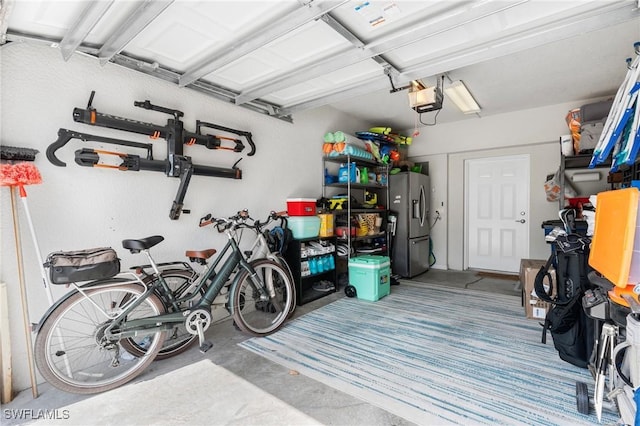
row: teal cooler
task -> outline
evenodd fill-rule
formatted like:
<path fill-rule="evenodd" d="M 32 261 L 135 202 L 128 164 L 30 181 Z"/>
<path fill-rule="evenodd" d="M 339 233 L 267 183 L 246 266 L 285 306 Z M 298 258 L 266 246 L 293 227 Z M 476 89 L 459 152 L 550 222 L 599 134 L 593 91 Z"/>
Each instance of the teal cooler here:
<path fill-rule="evenodd" d="M 355 257 L 350 259 L 348 264 L 349 274 L 349 284 L 356 288 L 356 298 L 371 301 L 376 301 L 390 293 L 390 258 L 385 256 L 366 255 Z"/>

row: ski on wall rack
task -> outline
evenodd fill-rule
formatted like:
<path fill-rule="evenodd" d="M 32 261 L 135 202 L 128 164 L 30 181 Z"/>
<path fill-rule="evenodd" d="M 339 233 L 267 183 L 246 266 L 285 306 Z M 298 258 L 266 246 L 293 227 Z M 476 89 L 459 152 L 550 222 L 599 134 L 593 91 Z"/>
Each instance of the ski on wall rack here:
<path fill-rule="evenodd" d="M 166 176 L 180 178 L 180 184 L 169 215 L 172 220 L 178 219 L 183 210 L 184 199 L 192 175 L 197 175 L 235 179 L 242 179 L 242 171 L 236 166 L 241 159 L 237 160 L 230 168 L 226 168 L 194 164 L 191 158 L 183 154 L 183 146 L 200 145 L 213 150 L 221 149 L 240 153 L 245 147 L 240 139 L 202 133 L 202 127 L 212 128 L 244 137 L 251 148 L 248 156 L 254 155 L 256 149 L 250 132 L 238 130 L 198 120 L 196 132 L 186 131 L 180 118 L 184 115 L 182 111 L 155 105 L 148 100 L 134 102 L 134 106 L 171 115 L 166 125 L 158 125 L 97 112 L 91 104 L 96 91 L 92 91 L 86 109 L 74 108 L 73 113 L 74 121 L 85 124 L 130 132 L 149 136 L 152 139 L 164 138 L 167 143 L 167 157 L 163 160 L 157 160 L 153 158 L 152 144 L 148 144 L 89 134 L 61 128 L 58 132 L 58 139 L 47 148 L 46 155 L 49 161 L 56 166 L 65 167 L 66 163 L 56 157 L 56 151 L 65 146 L 71 139 L 78 139 L 87 142 L 97 142 L 147 150 L 145 157 L 134 154 L 86 148 L 75 151 L 75 161 L 79 166 L 111 168 L 126 171 L 153 171 L 164 172 Z M 115 156 L 122 162 L 118 165 L 108 165 L 100 161 L 102 156 Z M 223 141 L 233 142 L 233 146 L 222 146 Z"/>

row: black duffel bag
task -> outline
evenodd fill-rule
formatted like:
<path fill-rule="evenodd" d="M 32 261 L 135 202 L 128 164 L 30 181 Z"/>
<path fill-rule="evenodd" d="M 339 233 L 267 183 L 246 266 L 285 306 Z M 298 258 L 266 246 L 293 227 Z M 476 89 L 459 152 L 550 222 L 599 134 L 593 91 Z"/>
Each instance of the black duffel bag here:
<path fill-rule="evenodd" d="M 120 261 L 115 251 L 109 247 L 101 247 L 76 251 L 62 251 L 50 253 L 48 256 L 44 266 L 49 268 L 50 274 L 50 279 L 52 284 L 67 284 L 73 282 L 87 281 L 112 277 L 120 272 Z"/>

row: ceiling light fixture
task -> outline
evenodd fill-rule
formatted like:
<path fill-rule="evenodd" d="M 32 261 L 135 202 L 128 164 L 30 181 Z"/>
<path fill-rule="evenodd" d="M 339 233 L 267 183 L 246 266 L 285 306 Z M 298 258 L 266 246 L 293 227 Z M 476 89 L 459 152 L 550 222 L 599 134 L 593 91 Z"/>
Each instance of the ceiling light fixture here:
<path fill-rule="evenodd" d="M 482 110 L 467 88 L 461 80 L 457 80 L 452 82 L 444 91 L 451 101 L 465 114 L 476 114 Z"/>

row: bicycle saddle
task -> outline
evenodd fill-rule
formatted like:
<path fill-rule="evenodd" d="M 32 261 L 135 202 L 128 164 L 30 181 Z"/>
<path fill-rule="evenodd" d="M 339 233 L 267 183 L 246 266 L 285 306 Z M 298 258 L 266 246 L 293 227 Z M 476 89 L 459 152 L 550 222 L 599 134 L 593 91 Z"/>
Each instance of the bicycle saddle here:
<path fill-rule="evenodd" d="M 145 249 L 148 249 L 158 244 L 164 240 L 164 237 L 158 235 L 140 239 L 126 239 L 122 241 L 123 248 L 127 249 L 135 253 Z"/>
<path fill-rule="evenodd" d="M 212 256 L 218 251 L 215 249 L 209 249 L 205 250 L 198 251 L 192 250 L 186 251 L 185 255 L 189 258 L 190 261 L 199 263 L 200 264 L 206 264 L 206 260 Z"/>

